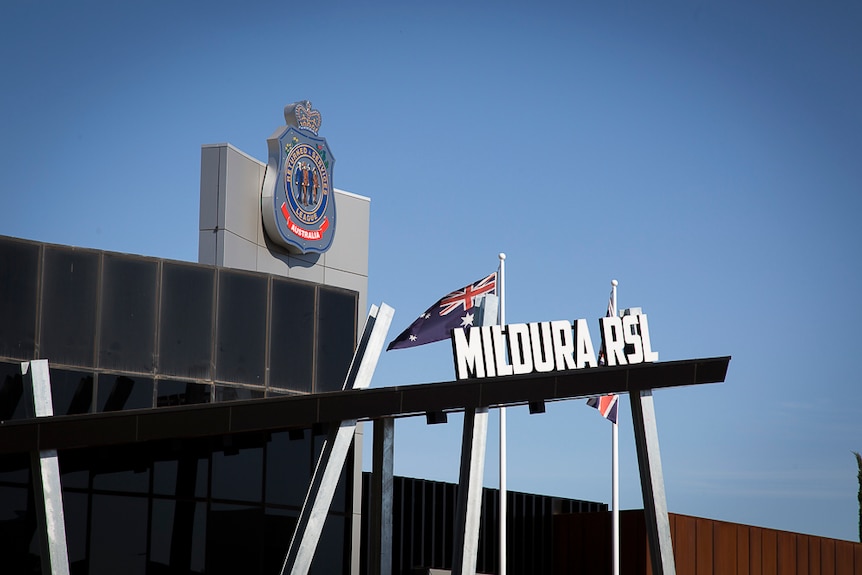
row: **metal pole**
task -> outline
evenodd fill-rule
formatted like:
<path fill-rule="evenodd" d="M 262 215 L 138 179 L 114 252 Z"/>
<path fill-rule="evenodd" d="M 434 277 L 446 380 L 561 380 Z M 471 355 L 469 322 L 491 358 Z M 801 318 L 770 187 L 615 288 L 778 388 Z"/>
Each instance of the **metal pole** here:
<path fill-rule="evenodd" d="M 620 559 L 619 536 L 619 476 L 618 453 L 618 423 L 620 414 L 619 405 L 617 402 L 617 421 L 612 422 L 612 527 L 613 575 L 619 575 Z M 611 281 L 613 296 L 613 314 L 615 318 L 618 314 L 617 307 L 617 287 L 618 283 L 615 279 Z"/>
<path fill-rule="evenodd" d="M 499 407 L 500 422 L 499 455 L 499 494 L 500 502 L 499 507 L 500 511 L 499 556 L 499 575 L 506 575 L 507 565 L 507 456 L 506 407 Z M 506 254 L 501 252 L 498 256 L 500 269 L 499 276 L 499 325 L 505 325 L 505 264 Z"/>

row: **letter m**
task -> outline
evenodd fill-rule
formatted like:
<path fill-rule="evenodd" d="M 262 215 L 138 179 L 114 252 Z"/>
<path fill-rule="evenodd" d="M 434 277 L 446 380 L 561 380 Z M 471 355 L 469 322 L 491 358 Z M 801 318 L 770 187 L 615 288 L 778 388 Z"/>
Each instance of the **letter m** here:
<path fill-rule="evenodd" d="M 457 328 L 452 331 L 451 339 L 457 379 L 485 378 L 485 363 L 482 351 L 481 328 L 471 329 Z"/>

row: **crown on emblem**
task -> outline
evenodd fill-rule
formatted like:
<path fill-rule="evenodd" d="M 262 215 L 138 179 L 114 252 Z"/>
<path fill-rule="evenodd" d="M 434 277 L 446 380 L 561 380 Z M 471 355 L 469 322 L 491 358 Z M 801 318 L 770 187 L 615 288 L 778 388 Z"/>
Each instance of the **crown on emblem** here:
<path fill-rule="evenodd" d="M 322 121 L 320 111 L 313 109 L 311 102 L 307 100 L 304 100 L 285 106 L 284 111 L 285 120 L 287 124 L 306 130 L 310 131 L 317 135 Z"/>

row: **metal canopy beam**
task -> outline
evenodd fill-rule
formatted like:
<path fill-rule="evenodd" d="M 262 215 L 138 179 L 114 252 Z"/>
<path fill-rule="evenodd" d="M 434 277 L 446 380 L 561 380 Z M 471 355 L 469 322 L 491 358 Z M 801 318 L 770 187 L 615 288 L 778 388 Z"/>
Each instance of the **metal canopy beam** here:
<path fill-rule="evenodd" d="M 354 438 L 357 424 L 356 419 L 348 419 L 340 422 L 330 430 L 312 477 L 304 504 L 301 510 L 293 536 L 281 570 L 281 575 L 305 575 L 309 572 L 328 512 Z M 372 306 L 361 338 L 343 386 L 343 390 L 359 390 L 367 388 L 370 384 L 394 313 L 394 309 L 383 303 L 380 308 Z"/>
<path fill-rule="evenodd" d="M 630 366 L 592 368 L 547 374 L 356 390 L 222 403 L 46 418 L 38 420 L 0 422 L 0 453 L 9 453 L 125 444 L 158 440 L 200 437 L 255 431 L 311 427 L 315 423 L 422 415 L 430 411 L 461 411 L 471 408 L 522 405 L 537 401 L 567 400 L 611 393 L 634 393 L 650 389 L 724 382 L 730 357 L 712 358 L 641 364 Z"/>
<path fill-rule="evenodd" d="M 37 512 L 41 552 L 42 572 L 54 575 L 68 575 L 70 571 L 69 566 L 59 462 L 56 449 L 45 449 L 31 453 L 32 471 L 38 498 L 41 494 L 41 505 L 37 504 Z M 30 375 L 36 417 L 52 417 L 53 408 L 48 361 L 44 359 L 21 363 L 22 375 Z"/>
<path fill-rule="evenodd" d="M 675 575 L 675 567 L 659 446 L 653 399 L 651 390 L 643 390 L 639 392 L 630 394 L 634 433 L 638 460 L 651 565 L 653 575 Z"/>

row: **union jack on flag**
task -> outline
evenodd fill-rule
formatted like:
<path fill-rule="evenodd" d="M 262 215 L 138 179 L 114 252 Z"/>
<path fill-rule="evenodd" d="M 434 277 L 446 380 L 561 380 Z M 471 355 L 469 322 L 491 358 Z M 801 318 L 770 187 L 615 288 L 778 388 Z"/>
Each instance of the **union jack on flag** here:
<path fill-rule="evenodd" d="M 619 396 L 615 394 L 610 394 L 598 397 L 593 397 L 587 400 L 587 405 L 598 409 L 601 415 L 616 425 L 617 422 L 617 412 Z"/>
<path fill-rule="evenodd" d="M 387 350 L 413 347 L 447 339 L 450 337 L 451 330 L 460 327 L 473 326 L 475 312 L 474 308 L 477 304 L 477 299 L 485 295 L 496 294 L 497 278 L 497 273 L 495 272 L 480 280 L 448 294 L 439 300 L 422 314 L 405 330 L 388 345 Z"/>

